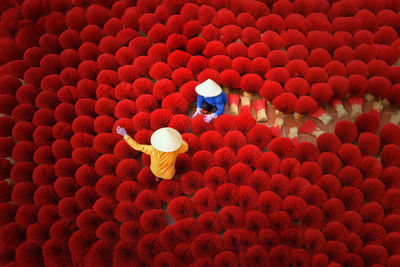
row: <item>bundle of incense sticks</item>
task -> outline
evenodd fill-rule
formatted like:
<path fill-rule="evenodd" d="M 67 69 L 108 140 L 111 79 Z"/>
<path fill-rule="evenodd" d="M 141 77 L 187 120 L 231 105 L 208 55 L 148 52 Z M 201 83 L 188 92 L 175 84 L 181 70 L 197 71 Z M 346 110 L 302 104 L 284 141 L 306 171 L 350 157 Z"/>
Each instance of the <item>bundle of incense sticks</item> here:
<path fill-rule="evenodd" d="M 297 127 L 293 127 L 289 129 L 288 137 L 288 139 L 289 137 L 296 146 L 299 142 L 298 137 L 299 128 Z"/>
<path fill-rule="evenodd" d="M 379 99 L 375 98 L 372 105 L 372 110 L 374 110 L 380 114 L 384 108 L 390 105 L 389 101 L 386 99 Z"/>
<path fill-rule="evenodd" d="M 274 122 L 271 128 L 272 135 L 276 137 L 279 137 L 281 133 L 281 129 L 284 123 L 284 120 L 282 119 L 283 118 L 277 117 Z"/>
<path fill-rule="evenodd" d="M 235 116 L 239 114 L 239 110 L 240 96 L 236 94 L 229 94 L 228 97 L 228 101 L 229 105 L 230 113 Z"/>
<path fill-rule="evenodd" d="M 300 114 L 296 112 L 293 113 L 295 119 L 297 119 L 298 120 L 303 118 L 305 116 L 302 114 Z"/>
<path fill-rule="evenodd" d="M 315 123 L 311 120 L 309 120 L 299 128 L 299 131 L 305 133 L 312 135 L 317 138 L 322 134 L 326 132 L 324 131 L 315 125 Z"/>
<path fill-rule="evenodd" d="M 241 103 L 241 108 L 240 112 L 247 112 L 251 113 L 251 103 L 252 95 L 246 92 L 244 92 L 243 96 L 240 97 Z"/>
<path fill-rule="evenodd" d="M 264 99 L 254 99 L 252 103 L 252 105 L 255 111 L 256 111 L 257 121 L 258 122 L 264 122 L 268 121 L 268 118 L 266 112 L 266 104 Z"/>
<path fill-rule="evenodd" d="M 331 104 L 335 109 L 337 113 L 338 118 L 343 118 L 347 116 L 348 114 L 348 113 L 344 107 L 342 100 L 337 98 L 333 98 L 333 101 L 332 99 Z"/>
<path fill-rule="evenodd" d="M 224 86 L 223 89 L 223 90 L 227 96 L 228 100 L 229 108 L 231 114 L 235 116 L 237 116 L 239 113 L 239 109 L 240 97 L 235 91 L 228 87 Z"/>
<path fill-rule="evenodd" d="M 355 118 L 356 117 L 363 112 L 364 100 L 364 98 L 355 96 L 350 96 L 347 101 L 349 104 L 351 108 L 351 118 Z"/>
<path fill-rule="evenodd" d="M 392 114 L 390 118 L 390 122 L 396 125 L 399 125 L 400 121 L 400 110 L 398 111 L 397 111 L 393 114 Z"/>
<path fill-rule="evenodd" d="M 371 94 L 367 92 L 368 93 L 365 93 L 364 97 L 367 102 L 372 102 L 375 98 L 376 97 Z"/>
<path fill-rule="evenodd" d="M 282 116 L 284 114 L 282 112 L 277 109 L 275 109 L 275 114 L 279 116 Z"/>
<path fill-rule="evenodd" d="M 315 118 L 319 120 L 325 124 L 325 125 L 329 124 L 332 120 L 334 118 L 327 113 L 326 112 L 322 107 L 319 107 L 316 111 L 308 115 Z"/>

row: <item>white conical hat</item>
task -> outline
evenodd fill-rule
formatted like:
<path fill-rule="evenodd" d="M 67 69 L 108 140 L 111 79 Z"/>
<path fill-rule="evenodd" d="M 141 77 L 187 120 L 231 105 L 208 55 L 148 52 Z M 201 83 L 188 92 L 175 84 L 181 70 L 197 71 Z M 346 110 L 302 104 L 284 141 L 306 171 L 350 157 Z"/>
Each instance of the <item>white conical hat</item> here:
<path fill-rule="evenodd" d="M 152 135 L 150 140 L 153 147 L 158 150 L 164 152 L 172 152 L 178 149 L 182 144 L 182 137 L 180 133 L 176 130 L 172 128 L 166 127 L 165 128 L 161 128 L 155 131 Z"/>
<path fill-rule="evenodd" d="M 213 97 L 218 95 L 221 94 L 222 90 L 222 88 L 216 83 L 212 80 L 211 79 L 207 79 L 207 80 L 200 84 L 195 87 L 195 91 L 198 92 L 196 93 L 205 97 Z"/>

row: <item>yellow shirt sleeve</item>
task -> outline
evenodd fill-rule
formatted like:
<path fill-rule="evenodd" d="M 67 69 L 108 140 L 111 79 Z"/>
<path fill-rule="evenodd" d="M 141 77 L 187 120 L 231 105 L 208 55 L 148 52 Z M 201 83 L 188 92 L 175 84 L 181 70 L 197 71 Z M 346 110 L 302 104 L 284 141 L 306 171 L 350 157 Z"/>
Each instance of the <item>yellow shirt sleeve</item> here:
<path fill-rule="evenodd" d="M 143 145 L 136 142 L 133 138 L 128 135 L 126 135 L 125 134 L 124 139 L 127 143 L 130 146 L 134 149 L 138 151 L 140 151 L 146 154 L 150 155 L 154 150 L 154 148 L 150 145 Z"/>

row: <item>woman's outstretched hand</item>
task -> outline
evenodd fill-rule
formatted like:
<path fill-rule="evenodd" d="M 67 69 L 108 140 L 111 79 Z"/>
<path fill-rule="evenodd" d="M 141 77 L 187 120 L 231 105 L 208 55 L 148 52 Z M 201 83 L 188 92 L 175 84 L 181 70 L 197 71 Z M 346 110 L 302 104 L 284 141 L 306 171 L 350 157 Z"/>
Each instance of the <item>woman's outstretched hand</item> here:
<path fill-rule="evenodd" d="M 117 135 L 118 134 L 122 136 L 128 135 L 127 134 L 127 133 L 125 129 L 125 128 L 118 126 L 116 128 Z"/>
<path fill-rule="evenodd" d="M 205 116 L 203 120 L 207 123 L 210 123 L 213 119 L 217 118 L 217 115 L 215 113 L 211 113 L 211 114 Z"/>
<path fill-rule="evenodd" d="M 202 108 L 201 110 L 201 108 L 197 108 L 195 113 L 193 114 L 192 118 L 197 117 L 195 116 L 201 115 Z"/>

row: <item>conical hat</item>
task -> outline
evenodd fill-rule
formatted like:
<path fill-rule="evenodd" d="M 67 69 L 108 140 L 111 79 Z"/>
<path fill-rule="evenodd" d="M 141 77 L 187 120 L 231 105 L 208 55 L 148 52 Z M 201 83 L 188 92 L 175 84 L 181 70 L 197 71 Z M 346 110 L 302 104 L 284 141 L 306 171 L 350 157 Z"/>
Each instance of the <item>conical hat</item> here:
<path fill-rule="evenodd" d="M 213 97 L 218 95 L 221 94 L 222 90 L 222 88 L 216 83 L 212 80 L 211 79 L 207 79 L 207 80 L 200 84 L 196 86 L 195 91 L 198 92 L 196 93 L 205 97 Z"/>
<path fill-rule="evenodd" d="M 151 137 L 151 143 L 154 148 L 160 151 L 165 152 L 172 152 L 178 149 L 182 144 L 182 137 L 180 133 L 174 129 L 173 128 L 165 127 L 166 128 L 161 128 L 154 132 Z"/>

